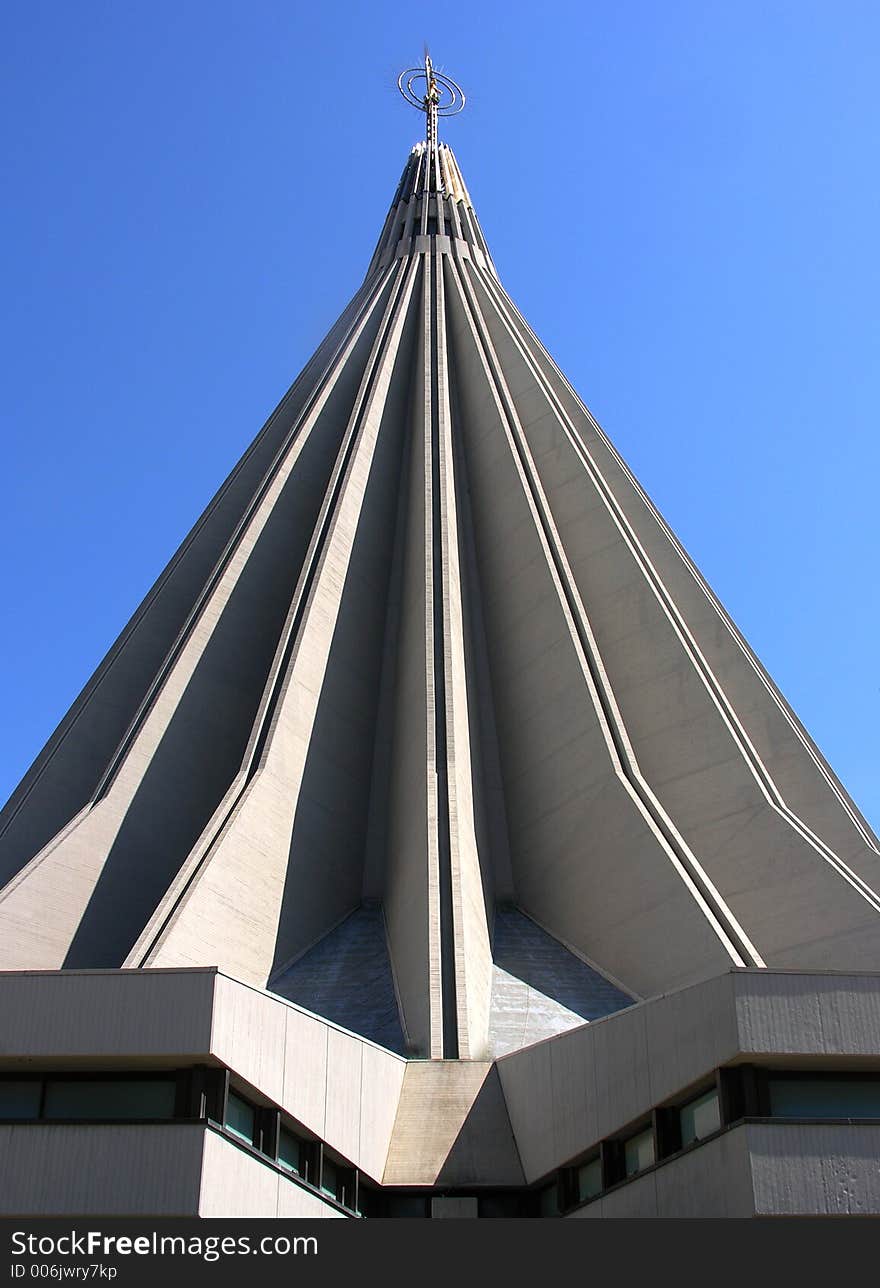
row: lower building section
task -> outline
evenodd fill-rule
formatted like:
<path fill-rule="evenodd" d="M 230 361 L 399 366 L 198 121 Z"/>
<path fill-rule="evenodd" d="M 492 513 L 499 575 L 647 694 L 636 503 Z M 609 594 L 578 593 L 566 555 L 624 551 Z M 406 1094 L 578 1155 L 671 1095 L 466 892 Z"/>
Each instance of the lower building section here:
<path fill-rule="evenodd" d="M 880 976 L 737 970 L 579 1026 L 492 1061 L 408 1060 L 272 994 L 241 984 L 212 969 L 191 970 L 26 972 L 0 974 L 0 1211 L 3 1215 L 396 1218 L 532 1217 L 545 1218 L 880 1214 Z"/>
<path fill-rule="evenodd" d="M 3 1163 L 0 1175 L 0 1209 L 4 1214 L 78 1216 L 95 1214 L 224 1217 L 339 1217 L 345 1214 L 338 1205 L 253 1158 L 205 1124 L 190 1123 L 91 1123 L 6 1124 L 0 1130 Z"/>
<path fill-rule="evenodd" d="M 853 1123 L 765 1122 L 743 1122 L 697 1149 L 567 1213 L 572 1218 L 619 1217 L 656 1217 L 841 1216 L 876 1215 L 880 1210 L 880 1123 Z"/>

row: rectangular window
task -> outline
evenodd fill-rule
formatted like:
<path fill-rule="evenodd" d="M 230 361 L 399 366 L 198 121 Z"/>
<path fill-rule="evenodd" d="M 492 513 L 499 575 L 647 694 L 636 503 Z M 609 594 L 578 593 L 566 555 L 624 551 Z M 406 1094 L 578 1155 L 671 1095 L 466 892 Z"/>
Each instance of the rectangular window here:
<path fill-rule="evenodd" d="M 224 1125 L 230 1133 L 249 1144 L 254 1144 L 255 1112 L 254 1107 L 235 1093 L 230 1091 L 228 1095 Z"/>
<path fill-rule="evenodd" d="M 278 1163 L 282 1168 L 299 1176 L 305 1178 L 306 1172 L 307 1149 L 305 1142 L 289 1130 L 282 1128 L 279 1133 L 278 1156 Z"/>
<path fill-rule="evenodd" d="M 321 1178 L 321 1191 L 332 1198 L 337 1198 L 338 1182 L 338 1170 L 335 1164 L 325 1156 L 322 1163 Z"/>
<path fill-rule="evenodd" d="M 42 1082 L 33 1080 L 0 1081 L 0 1119 L 33 1120 L 39 1117 Z"/>
<path fill-rule="evenodd" d="M 338 1202 L 351 1211 L 357 1211 L 357 1182 L 355 1169 L 337 1167 L 336 1196 Z"/>
<path fill-rule="evenodd" d="M 46 1081 L 44 1117 L 48 1119 L 125 1120 L 167 1119 L 174 1116 L 176 1085 L 174 1080 L 122 1080 L 60 1079 Z"/>
<path fill-rule="evenodd" d="M 770 1110 L 772 1116 L 804 1118 L 880 1118 L 880 1079 L 812 1078 L 773 1078 L 769 1080 Z"/>
<path fill-rule="evenodd" d="M 558 1187 L 555 1181 L 550 1185 L 545 1187 L 538 1193 L 538 1207 L 540 1216 L 544 1217 L 559 1216 L 559 1210 Z"/>
<path fill-rule="evenodd" d="M 679 1112 L 681 1139 L 681 1145 L 685 1146 L 705 1138 L 720 1129 L 721 1125 L 720 1109 L 717 1091 L 712 1088 L 681 1107 Z"/>
<path fill-rule="evenodd" d="M 603 1190 L 601 1161 L 599 1156 L 579 1166 L 576 1170 L 577 1174 L 577 1201 L 582 1202 L 597 1196 Z"/>
<path fill-rule="evenodd" d="M 429 1198 L 419 1195 L 393 1195 L 381 1196 L 387 1207 L 387 1215 L 394 1218 L 407 1219 L 421 1219 L 429 1216 Z"/>
<path fill-rule="evenodd" d="M 649 1127 L 624 1142 L 625 1173 L 627 1177 L 632 1176 L 652 1165 L 655 1160 L 654 1141 L 653 1130 Z"/>

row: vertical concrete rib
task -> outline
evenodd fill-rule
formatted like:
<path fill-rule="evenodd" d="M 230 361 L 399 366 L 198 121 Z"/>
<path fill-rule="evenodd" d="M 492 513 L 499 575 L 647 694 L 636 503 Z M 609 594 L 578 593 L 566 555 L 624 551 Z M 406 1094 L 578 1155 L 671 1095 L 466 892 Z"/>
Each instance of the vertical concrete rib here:
<path fill-rule="evenodd" d="M 462 431 L 452 420 L 443 261 L 434 249 L 435 345 L 433 419 L 436 498 L 435 513 L 439 520 L 439 550 L 435 539 L 435 601 L 442 599 L 442 651 L 435 650 L 436 665 L 443 671 L 443 704 L 442 743 L 438 724 L 438 763 L 446 792 L 448 834 L 449 926 L 444 925 L 442 951 L 453 956 L 457 1055 L 472 1059 L 484 1057 L 487 1049 L 492 970 L 490 939 L 491 912 L 486 905 L 486 891 L 495 900 L 489 854 L 480 855 L 474 811 L 483 804 L 474 800 L 480 788 L 471 758 L 472 720 L 467 693 L 468 641 L 465 634 L 463 578 L 453 435 Z M 441 914 L 446 917 L 447 907 L 441 904 Z"/>
<path fill-rule="evenodd" d="M 447 599 L 443 563 L 448 557 L 448 542 L 445 538 L 444 481 L 441 465 L 441 363 L 438 345 L 439 315 L 441 307 L 437 256 L 434 251 L 425 263 L 430 303 L 428 361 L 429 387 L 426 393 L 426 411 L 429 421 L 431 468 L 430 498 L 431 550 L 430 576 L 432 619 L 431 681 L 433 716 L 433 769 L 436 785 L 437 855 L 438 865 L 440 974 L 442 997 L 443 1057 L 449 1059 L 459 1058 L 459 1039 L 452 861 L 451 852 L 447 720 Z"/>
<path fill-rule="evenodd" d="M 403 552 L 397 622 L 395 700 L 390 745 L 386 861 L 384 867 L 384 899 L 390 955 L 398 987 L 404 1028 L 413 1054 L 435 1058 L 443 1057 L 443 1036 L 437 824 L 438 798 L 434 746 L 434 623 L 432 567 L 433 518 L 430 354 L 431 336 L 431 260 L 423 252 L 414 258 L 418 268 L 419 325 L 411 387 L 408 493 L 397 535 Z"/>
<path fill-rule="evenodd" d="M 380 426 L 413 289 L 414 267 L 401 264 L 393 293 L 388 302 L 328 489 L 251 741 L 243 777 L 186 865 L 194 871 L 181 875 L 135 947 L 131 964 L 187 965 L 203 959 L 208 944 L 214 960 L 238 978 L 263 985 L 272 971 L 294 820 L 326 670 L 373 463 Z M 334 925 L 348 909 L 333 905 L 335 886 L 313 904 L 311 921 L 299 928 L 299 947 L 302 951 Z M 309 880 L 320 881 L 320 873 L 312 873 Z"/>

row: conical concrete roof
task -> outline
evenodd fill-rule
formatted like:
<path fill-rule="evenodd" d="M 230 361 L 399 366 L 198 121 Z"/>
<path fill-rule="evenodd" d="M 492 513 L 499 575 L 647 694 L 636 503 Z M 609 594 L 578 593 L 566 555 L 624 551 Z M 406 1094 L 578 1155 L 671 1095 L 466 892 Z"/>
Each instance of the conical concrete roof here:
<path fill-rule="evenodd" d="M 735 965 L 860 970 L 880 966 L 880 852 L 869 828 L 679 543 L 501 286 L 459 168 L 449 147 L 419 144 L 409 156 L 364 283 L 158 580 L 0 815 L 0 969 L 217 966 L 401 1051 L 421 1056 L 481 1059 Z"/>

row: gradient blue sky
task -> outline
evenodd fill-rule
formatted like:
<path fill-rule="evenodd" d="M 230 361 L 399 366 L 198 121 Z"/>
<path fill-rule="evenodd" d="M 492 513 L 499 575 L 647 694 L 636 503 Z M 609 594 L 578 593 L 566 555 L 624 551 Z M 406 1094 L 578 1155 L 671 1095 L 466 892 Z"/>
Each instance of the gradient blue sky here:
<path fill-rule="evenodd" d="M 395 76 L 430 44 L 436 62 L 465 86 L 469 109 L 447 127 L 507 288 L 662 510 L 874 826 L 880 825 L 880 678 L 877 665 L 878 443 L 880 9 L 875 0 L 786 0 L 497 3 L 435 4 L 188 0 L 5 0 L 0 25 L 3 423 L 0 799 L 9 793 L 203 507 L 360 281 L 420 119 L 396 94 Z"/>

